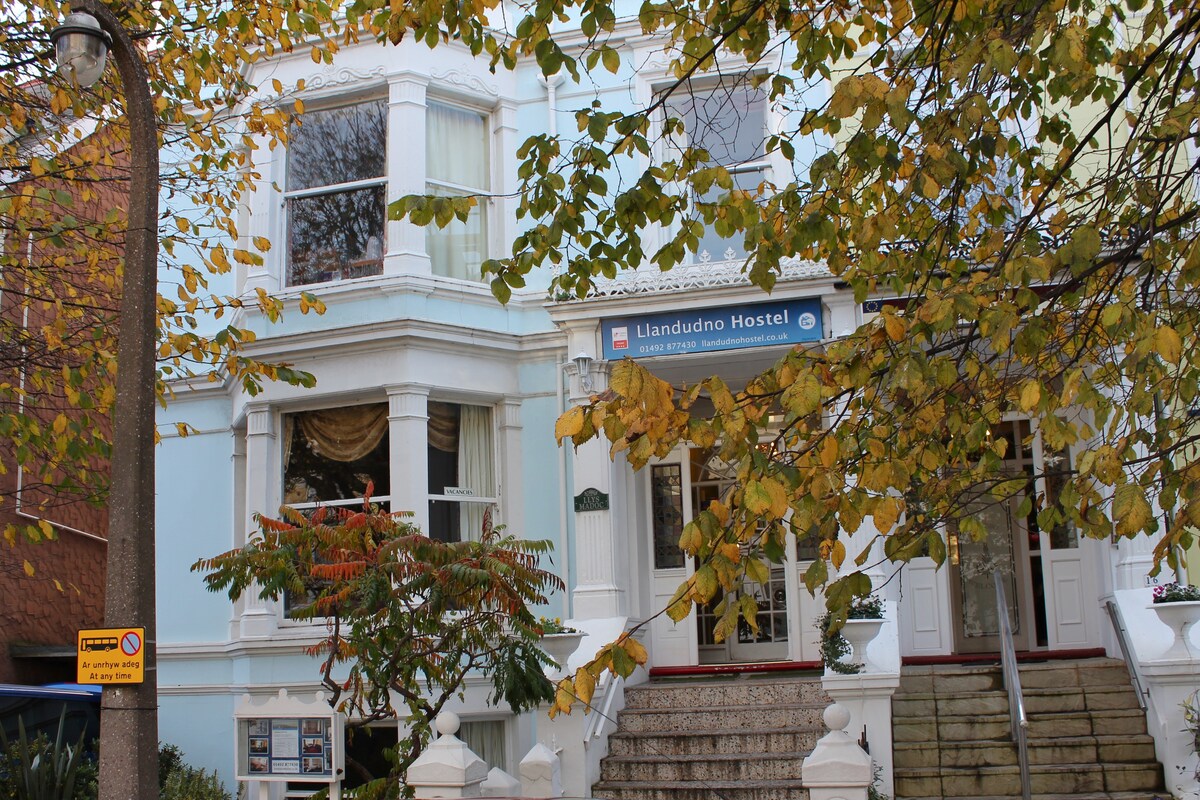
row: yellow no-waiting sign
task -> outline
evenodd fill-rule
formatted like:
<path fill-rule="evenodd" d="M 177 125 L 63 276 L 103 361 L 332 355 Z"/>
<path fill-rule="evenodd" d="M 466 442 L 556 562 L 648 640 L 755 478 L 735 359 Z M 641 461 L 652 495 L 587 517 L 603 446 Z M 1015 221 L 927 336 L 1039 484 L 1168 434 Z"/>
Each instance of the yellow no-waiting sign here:
<path fill-rule="evenodd" d="M 145 646 L 145 632 L 143 627 L 130 628 L 87 629 L 78 631 L 77 646 L 77 682 L 83 684 L 138 684 L 144 682 Z"/>

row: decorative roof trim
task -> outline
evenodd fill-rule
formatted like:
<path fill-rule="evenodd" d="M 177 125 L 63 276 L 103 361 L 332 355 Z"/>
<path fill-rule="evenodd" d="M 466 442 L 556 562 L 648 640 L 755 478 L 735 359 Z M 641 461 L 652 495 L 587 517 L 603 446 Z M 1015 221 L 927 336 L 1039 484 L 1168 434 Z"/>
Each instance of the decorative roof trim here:
<path fill-rule="evenodd" d="M 474 94 L 485 94 L 492 97 L 496 97 L 500 94 L 498 88 L 489 84 L 478 77 L 459 70 L 450 70 L 442 73 L 430 73 L 433 81 L 460 87 Z"/>
<path fill-rule="evenodd" d="M 719 288 L 750 285 L 744 259 L 716 261 L 702 261 L 688 265 L 679 265 L 666 272 L 649 269 L 623 271 L 614 279 L 596 278 L 589 297 L 609 297 L 648 294 L 659 294 L 690 291 L 698 289 Z M 831 277 L 832 273 L 824 263 L 792 258 L 781 261 L 779 280 L 784 281 Z M 572 298 L 564 302 L 576 301 Z"/>
<path fill-rule="evenodd" d="M 347 68 L 328 68 L 303 79 L 305 92 L 315 91 L 357 83 L 374 79 L 381 80 L 386 76 L 386 68 L 382 64 L 369 70 L 358 70 Z"/>

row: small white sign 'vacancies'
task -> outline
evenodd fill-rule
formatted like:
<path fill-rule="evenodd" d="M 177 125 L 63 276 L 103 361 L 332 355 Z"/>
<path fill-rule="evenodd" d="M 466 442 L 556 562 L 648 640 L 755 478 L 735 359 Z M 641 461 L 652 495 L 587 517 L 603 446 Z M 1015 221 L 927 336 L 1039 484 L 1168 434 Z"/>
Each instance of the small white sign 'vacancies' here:
<path fill-rule="evenodd" d="M 445 487 L 442 493 L 446 496 L 457 497 L 475 497 L 476 493 L 473 489 L 464 487 Z"/>

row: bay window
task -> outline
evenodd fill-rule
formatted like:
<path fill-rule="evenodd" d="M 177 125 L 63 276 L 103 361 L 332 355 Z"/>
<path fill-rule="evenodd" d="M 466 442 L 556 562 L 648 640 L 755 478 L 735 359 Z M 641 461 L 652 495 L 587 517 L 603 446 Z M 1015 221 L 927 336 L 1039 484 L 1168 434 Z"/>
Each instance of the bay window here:
<path fill-rule="evenodd" d="M 476 196 L 478 201 L 465 222 L 455 219 L 442 229 L 431 223 L 426 229 L 426 247 L 433 275 L 480 282 L 480 264 L 488 257 L 486 244 L 488 233 L 487 205 L 490 186 L 490 164 L 486 115 L 463 107 L 430 100 L 426 108 L 426 192 L 432 195 L 461 197 Z"/>
<path fill-rule="evenodd" d="M 383 100 L 372 100 L 334 108 L 306 112 L 289 130 L 285 194 L 287 221 L 286 285 L 303 285 L 382 274 L 385 247 L 387 106 Z"/>

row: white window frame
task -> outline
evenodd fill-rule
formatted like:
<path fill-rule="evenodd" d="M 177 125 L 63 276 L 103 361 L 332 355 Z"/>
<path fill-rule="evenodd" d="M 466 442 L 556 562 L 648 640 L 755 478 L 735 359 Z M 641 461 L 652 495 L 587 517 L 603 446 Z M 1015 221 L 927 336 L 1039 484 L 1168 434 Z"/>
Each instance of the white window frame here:
<path fill-rule="evenodd" d="M 381 146 L 385 151 L 383 174 L 378 177 L 294 190 L 287 190 L 287 180 L 294 156 L 290 148 L 284 148 L 282 191 L 282 240 L 284 244 L 281 255 L 282 268 L 280 278 L 281 287 L 285 290 L 307 286 L 325 286 L 354 279 L 340 277 L 314 283 L 292 283 L 291 242 L 291 209 L 293 200 L 317 196 L 338 194 L 365 188 L 382 187 L 385 194 L 385 210 L 389 187 L 388 164 L 386 154 L 389 137 L 389 115 L 386 95 L 373 92 L 369 94 L 341 97 L 315 106 L 306 110 L 311 113 L 330 111 L 380 101 L 384 102 L 384 131 Z M 380 264 L 388 249 L 387 238 L 387 215 L 385 211 L 382 229 Z"/>
<path fill-rule="evenodd" d="M 493 507 L 493 525 L 502 524 L 498 518 L 502 491 L 501 484 L 500 438 L 501 434 L 498 423 L 498 407 L 493 404 L 432 397 L 428 401 L 461 407 L 468 406 L 487 409 L 489 413 L 491 433 L 491 455 L 493 478 L 493 496 L 466 496 L 439 494 L 432 493 L 425 487 L 426 508 L 433 501 L 456 503 L 466 503 Z M 433 530 L 425 530 L 426 535 L 432 536 Z M 425 443 L 428 454 L 429 441 L 427 437 Z M 460 531 L 460 537 L 466 532 Z"/>
<path fill-rule="evenodd" d="M 439 189 L 448 196 L 462 197 L 473 196 L 477 197 L 477 208 L 481 217 L 483 256 L 487 260 L 496 251 L 495 228 L 499 226 L 496 210 L 496 193 L 492 186 L 503 183 L 497 160 L 498 152 L 495 127 L 495 109 L 483 105 L 441 95 L 427 93 L 425 102 L 426 110 L 425 129 L 428 136 L 428 114 L 430 106 L 436 105 L 478 115 L 483 123 L 483 155 L 486 160 L 487 187 L 473 187 L 432 178 L 429 173 L 428 162 L 424 165 L 424 193 L 433 194 L 433 189 Z M 482 283 L 482 279 L 466 279 L 453 277 L 440 272 L 428 250 L 428 234 L 426 238 L 426 253 L 430 260 L 430 272 L 439 279 L 461 281 L 478 285 Z M 428 230 L 440 232 L 447 229 L 437 229 L 435 223 L 431 223 Z M 451 224 L 463 224 L 455 220 Z"/>

